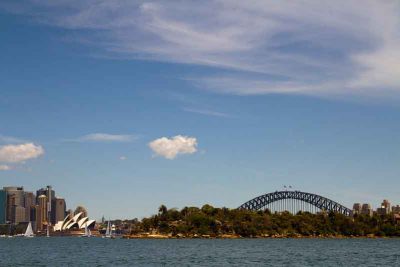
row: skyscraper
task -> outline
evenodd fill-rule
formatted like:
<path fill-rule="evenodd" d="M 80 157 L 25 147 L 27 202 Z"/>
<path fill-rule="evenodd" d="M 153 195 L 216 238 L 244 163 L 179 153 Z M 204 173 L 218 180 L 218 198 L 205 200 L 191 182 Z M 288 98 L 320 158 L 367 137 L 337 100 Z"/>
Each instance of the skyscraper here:
<path fill-rule="evenodd" d="M 362 206 L 362 208 L 361 213 L 365 215 L 371 216 L 373 215 L 373 211 L 370 204 L 364 203 Z"/>
<path fill-rule="evenodd" d="M 7 195 L 14 195 L 15 202 L 14 204 L 18 206 L 24 206 L 24 190 L 23 186 L 18 187 L 14 186 L 9 186 L 11 187 L 3 187 L 3 190 L 7 191 Z"/>
<path fill-rule="evenodd" d="M 25 192 L 24 197 L 25 216 L 25 218 L 27 222 L 36 220 L 34 219 L 36 218 L 31 218 L 31 211 L 32 207 L 34 207 L 36 203 L 35 195 L 31 192 Z"/>
<path fill-rule="evenodd" d="M 12 214 L 11 219 L 12 217 L 12 222 L 17 224 L 22 222 L 26 222 L 25 213 L 25 208 L 21 206 L 14 205 L 12 209 Z"/>
<path fill-rule="evenodd" d="M 15 207 L 24 207 L 24 190 L 22 186 L 18 187 L 13 186 L 11 187 L 3 187 L 3 188 L 7 193 L 7 201 L 6 216 L 6 220 L 12 223 L 16 223 L 15 220 Z M 21 209 L 18 210 L 21 211 Z"/>
<path fill-rule="evenodd" d="M 380 215 L 386 215 L 390 214 L 391 210 L 391 206 L 389 201 L 387 200 L 383 200 L 382 204 L 381 202 L 381 207 L 377 209 L 377 213 Z"/>
<path fill-rule="evenodd" d="M 44 225 L 47 225 L 47 208 L 48 204 L 46 195 L 40 195 L 38 198 L 38 203 L 37 207 L 36 216 L 37 229 L 41 231 L 44 229 Z"/>
<path fill-rule="evenodd" d="M 53 201 L 55 202 L 53 206 L 55 207 L 54 217 L 53 219 L 55 223 L 52 224 L 54 224 L 60 221 L 63 221 L 66 215 L 66 204 L 64 199 L 62 198 L 58 198 L 56 197 Z"/>
<path fill-rule="evenodd" d="M 6 223 L 6 219 L 7 201 L 7 192 L 4 190 L 0 190 L 0 224 L 4 224 Z"/>
<path fill-rule="evenodd" d="M 362 209 L 362 207 L 360 203 L 354 203 L 353 208 L 353 214 L 360 214 Z"/>
<path fill-rule="evenodd" d="M 42 188 L 38 190 L 37 191 L 37 201 L 39 201 L 38 198 L 39 196 L 44 195 L 47 197 L 47 209 L 46 209 L 49 214 L 48 215 L 48 221 L 53 224 L 57 223 L 55 221 L 55 207 L 52 205 L 56 203 L 53 201 L 55 198 L 55 192 L 49 184 L 46 188 Z"/>

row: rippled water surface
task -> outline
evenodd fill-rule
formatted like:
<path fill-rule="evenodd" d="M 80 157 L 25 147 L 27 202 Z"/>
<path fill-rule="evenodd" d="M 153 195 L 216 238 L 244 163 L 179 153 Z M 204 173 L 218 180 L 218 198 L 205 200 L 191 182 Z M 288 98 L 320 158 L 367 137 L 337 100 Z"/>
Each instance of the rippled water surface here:
<path fill-rule="evenodd" d="M 0 266 L 140 266 L 269 266 L 400 266 L 400 239 L 251 239 L 229 240 L 146 240 L 142 239 L 136 240 L 90 238 L 55 237 L 51 238 L 38 238 L 26 239 L 22 238 L 0 239 Z"/>

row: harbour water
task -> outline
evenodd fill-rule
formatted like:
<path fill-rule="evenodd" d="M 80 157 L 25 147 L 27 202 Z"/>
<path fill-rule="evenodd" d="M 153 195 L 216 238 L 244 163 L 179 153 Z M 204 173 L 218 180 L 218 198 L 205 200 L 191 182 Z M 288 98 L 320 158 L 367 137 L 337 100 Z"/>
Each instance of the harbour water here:
<path fill-rule="evenodd" d="M 58 237 L 46 238 L 42 237 L 35 238 L 0 238 L 0 266 L 246 266 L 386 266 L 400 266 L 400 239 L 246 239 L 232 240 L 210 239 L 170 239 L 164 240 L 142 239 L 131 240 L 119 239 Z"/>

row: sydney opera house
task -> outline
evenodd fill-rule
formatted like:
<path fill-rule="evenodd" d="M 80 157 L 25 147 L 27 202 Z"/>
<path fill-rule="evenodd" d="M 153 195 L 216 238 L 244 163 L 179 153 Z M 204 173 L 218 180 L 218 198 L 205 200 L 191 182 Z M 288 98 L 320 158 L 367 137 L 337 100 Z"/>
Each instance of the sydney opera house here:
<path fill-rule="evenodd" d="M 85 227 L 92 228 L 95 226 L 95 220 L 91 220 L 87 217 L 85 212 L 81 211 L 74 215 L 67 215 L 63 221 L 60 221 L 55 225 L 53 230 L 56 232 L 59 231 L 63 232 L 64 231 L 74 230 L 85 229 Z"/>

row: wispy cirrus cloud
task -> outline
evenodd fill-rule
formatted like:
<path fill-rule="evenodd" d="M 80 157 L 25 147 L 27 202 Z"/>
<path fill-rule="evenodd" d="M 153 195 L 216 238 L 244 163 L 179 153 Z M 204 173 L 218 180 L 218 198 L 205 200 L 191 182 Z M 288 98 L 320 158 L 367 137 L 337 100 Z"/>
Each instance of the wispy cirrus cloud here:
<path fill-rule="evenodd" d="M 50 1 L 27 1 L 3 1 L 0 7 L 10 12 L 29 15 L 37 22 L 72 30 L 76 39 L 88 45 L 97 47 L 110 56 L 182 63 L 209 66 L 215 70 L 213 76 L 196 76 L 190 78 L 203 88 L 222 93 L 247 94 L 287 93 L 318 95 L 356 94 L 361 95 L 400 94 L 400 15 L 400 2 L 395 0 L 382 1 L 368 0 L 362 2 L 345 0 L 333 1 L 326 0 L 316 1 L 224 1 L 220 0 L 200 1 L 96 1 L 92 0 Z"/>
<path fill-rule="evenodd" d="M 131 142 L 137 139 L 138 138 L 134 135 L 128 134 L 118 134 L 98 133 L 94 133 L 90 134 L 84 135 L 74 139 L 65 139 L 65 141 L 80 142 Z"/>
<path fill-rule="evenodd" d="M 221 117 L 230 117 L 230 115 L 228 114 L 216 111 L 207 109 L 200 109 L 196 108 L 184 107 L 183 110 L 187 112 L 204 115 L 208 116 Z"/>
<path fill-rule="evenodd" d="M 23 143 L 28 142 L 27 140 L 11 136 L 0 135 L 0 143 L 8 144 L 12 144 Z"/>

